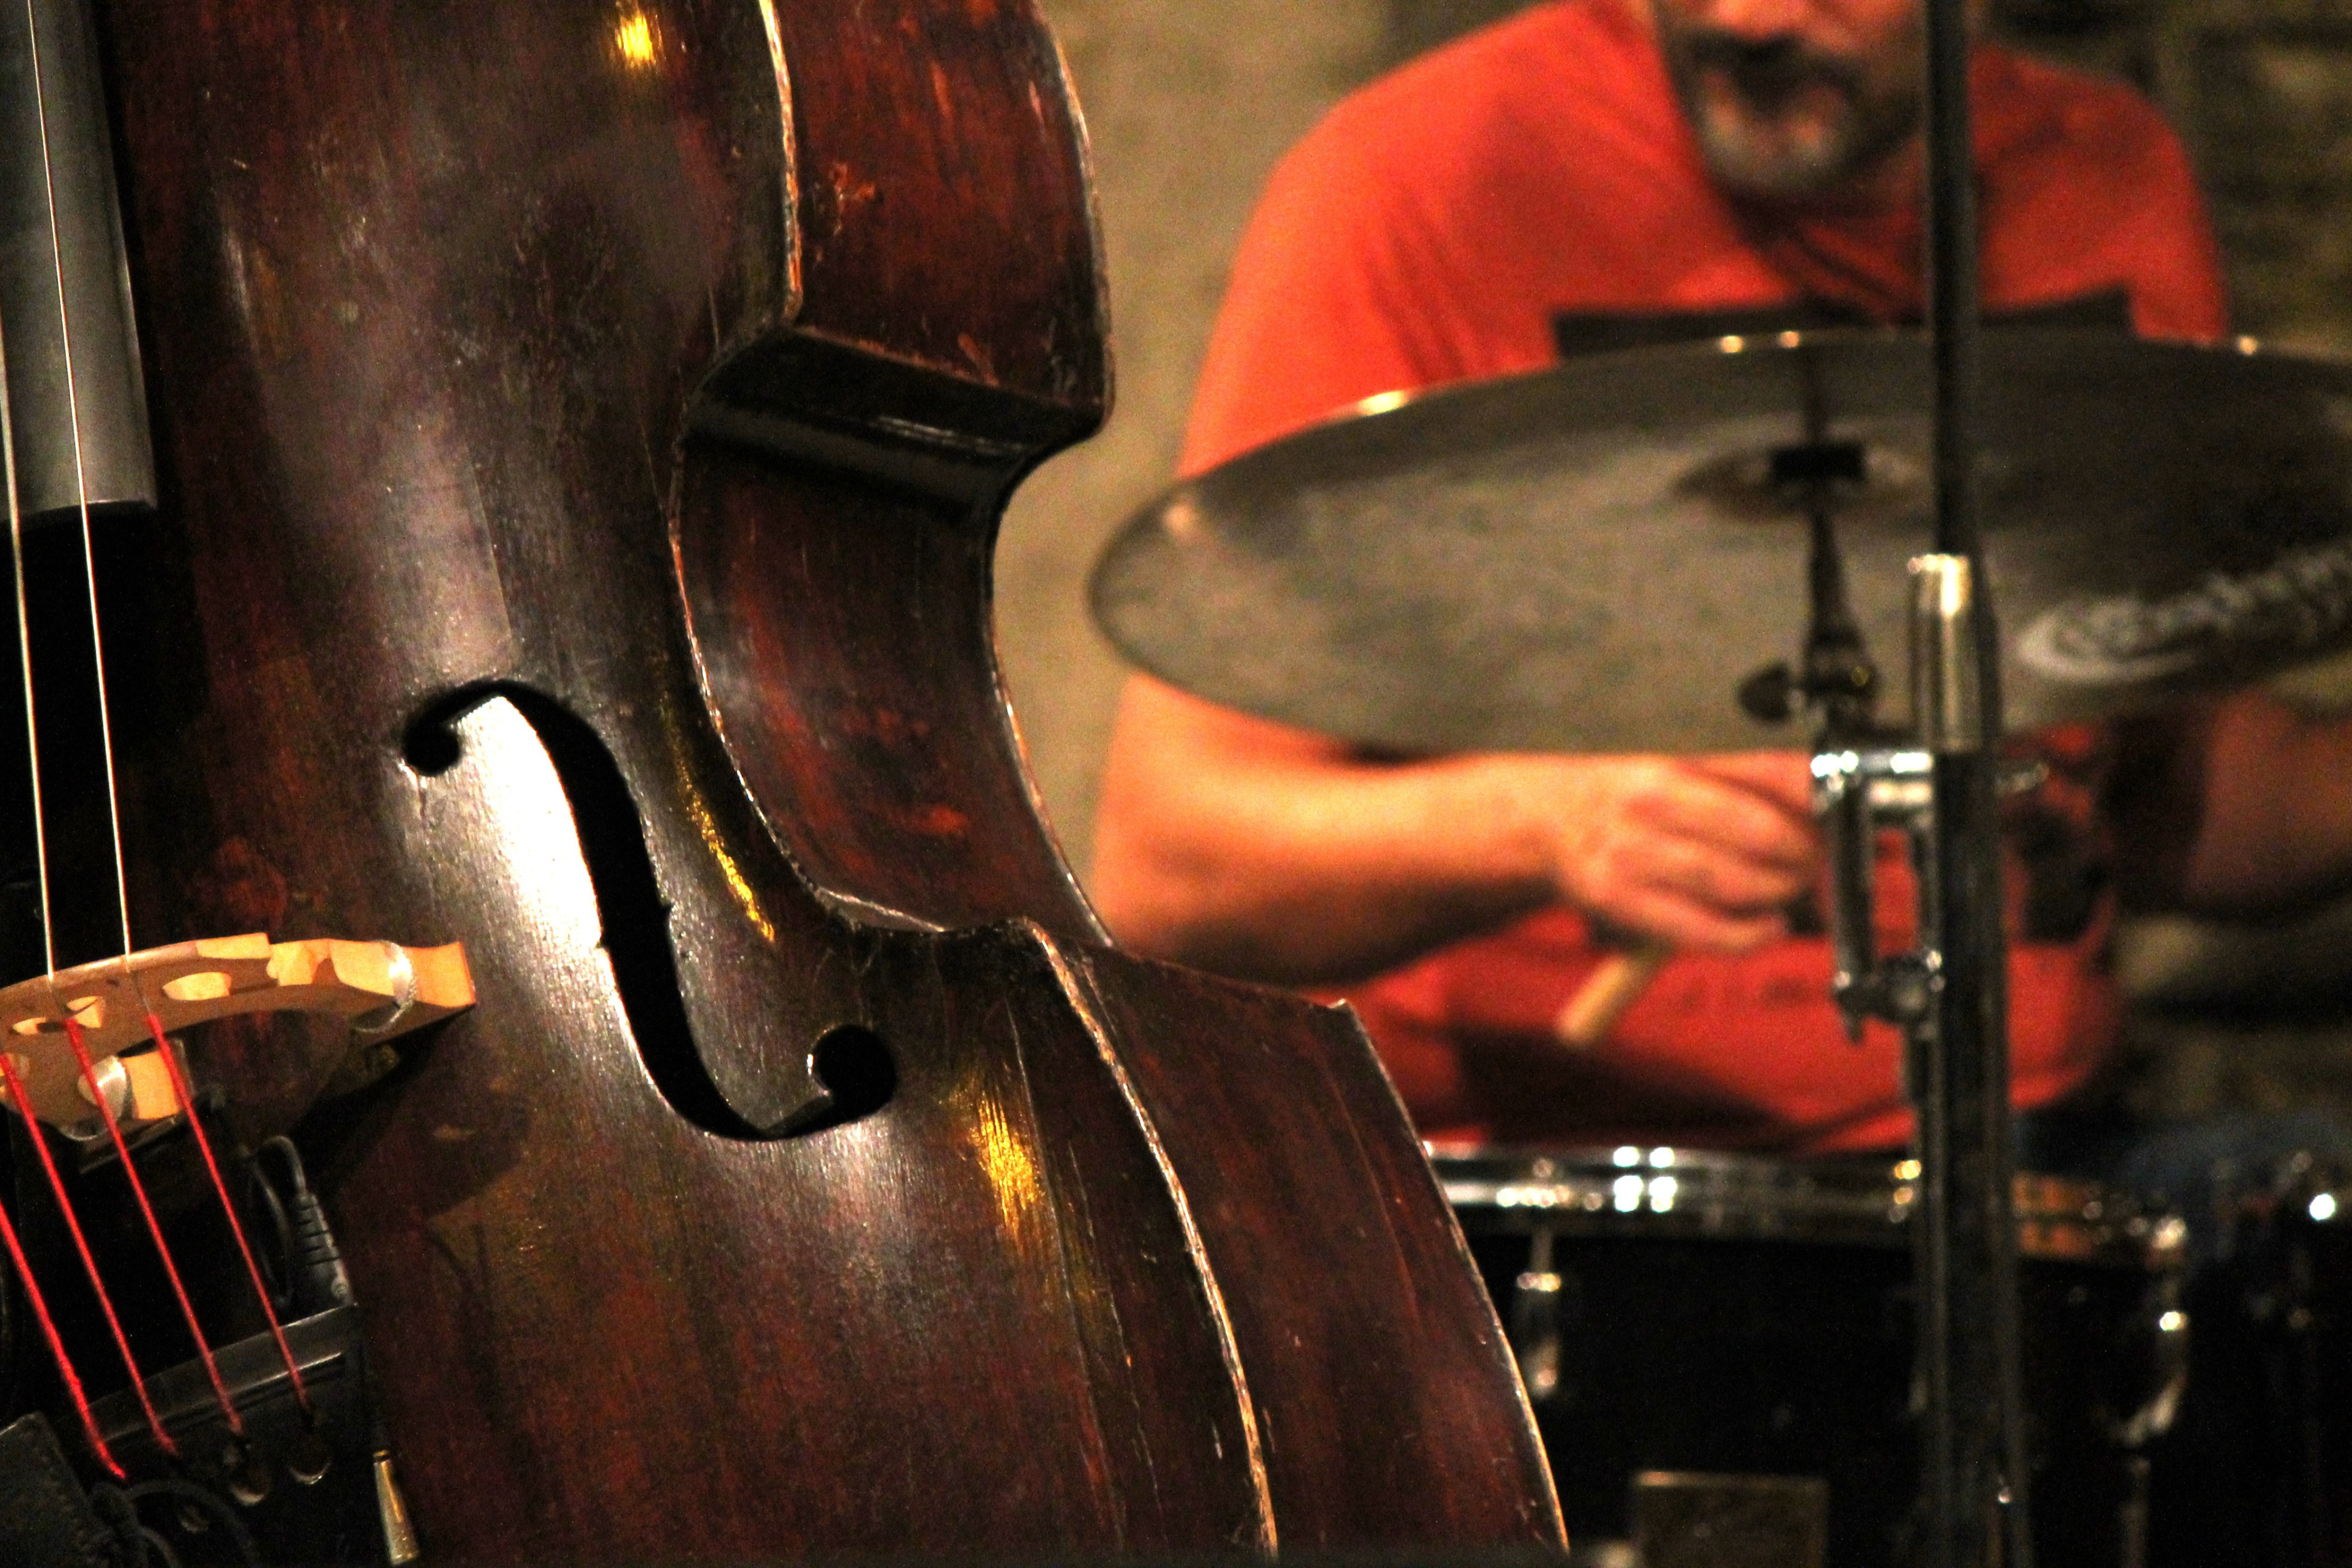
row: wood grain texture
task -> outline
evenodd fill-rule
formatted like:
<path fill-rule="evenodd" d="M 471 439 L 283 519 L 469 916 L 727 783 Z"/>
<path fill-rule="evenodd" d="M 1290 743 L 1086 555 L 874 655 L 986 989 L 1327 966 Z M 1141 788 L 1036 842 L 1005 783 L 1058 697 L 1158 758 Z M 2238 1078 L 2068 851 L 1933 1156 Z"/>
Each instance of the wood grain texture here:
<path fill-rule="evenodd" d="M 109 544 L 103 591 L 130 634 L 112 658 L 142 944 L 250 929 L 467 944 L 480 1000 L 369 1089 L 310 1108 L 340 1063 L 332 1034 L 260 1020 L 213 1036 L 198 1055 L 249 1134 L 297 1120 L 343 1237 L 415 1517 L 432 1562 L 723 1560 L 792 1553 L 1177 1551 L 1347 1542 L 1558 1542 L 1557 1517 L 1508 1359 L 1403 1122 L 1353 1027 L 1314 1009 L 1109 955 L 1035 812 L 988 647 L 988 559 L 1002 498 L 1031 465 L 1098 423 L 1107 393 L 1097 277 L 1075 112 L 1033 8 L 1006 0 L 106 0 L 101 5 L 165 507 Z M 825 1101 L 812 1053 L 845 1028 L 886 1042 L 897 1089 L 872 1115 L 798 1132 Z"/>

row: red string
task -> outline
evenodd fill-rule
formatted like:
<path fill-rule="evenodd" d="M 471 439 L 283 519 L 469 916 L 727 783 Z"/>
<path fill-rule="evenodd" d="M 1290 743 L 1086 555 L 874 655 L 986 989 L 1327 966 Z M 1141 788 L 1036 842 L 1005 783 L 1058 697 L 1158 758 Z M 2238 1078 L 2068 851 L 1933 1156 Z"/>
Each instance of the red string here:
<path fill-rule="evenodd" d="M 4 1078 L 11 1100 L 23 1117 L 55 1198 L 76 1247 L 106 1321 L 131 1379 L 132 1387 L 156 1442 L 166 1454 L 177 1458 L 178 1447 L 163 1427 L 149 1396 L 146 1383 L 137 1364 L 46 1138 L 34 1115 L 12 1055 L 0 1051 L 0 1078 Z"/>
<path fill-rule="evenodd" d="M 80 1418 L 87 1439 L 99 1458 L 118 1480 L 127 1480 L 127 1475 L 111 1453 L 99 1430 L 90 1401 L 65 1348 L 45 1299 L 34 1277 L 16 1229 L 4 1206 L 0 1206 L 0 1238 L 24 1285 L 26 1292 Z M 8 1071 L 12 1093 L 22 1105 L 21 1092 L 15 1087 L 15 1071 L 11 1063 Z M 0 1063 L 9 1063 L 6 1054 L 0 1051 Z M 170 1448 L 158 1427 L 156 1435 Z M 152 1407 L 148 1412 L 151 1425 L 154 1418 Z M 140 1391 L 142 1406 L 145 1401 L 143 1386 Z"/>
<path fill-rule="evenodd" d="M 147 1021 L 207 1171 L 214 1190 L 220 1202 L 300 1407 L 307 1413 L 311 1407 L 303 1377 L 285 1336 L 241 1223 L 219 1170 L 186 1079 L 157 1015 L 150 1009 Z"/>
<path fill-rule="evenodd" d="M 100 1112 L 179 1304 L 220 1407 L 233 1435 L 243 1436 L 243 1423 L 219 1374 L 213 1354 L 199 1324 L 173 1259 L 111 1109 L 100 1084 L 78 1020 L 69 1015 L 65 1021 L 65 1030 L 92 1099 Z"/>

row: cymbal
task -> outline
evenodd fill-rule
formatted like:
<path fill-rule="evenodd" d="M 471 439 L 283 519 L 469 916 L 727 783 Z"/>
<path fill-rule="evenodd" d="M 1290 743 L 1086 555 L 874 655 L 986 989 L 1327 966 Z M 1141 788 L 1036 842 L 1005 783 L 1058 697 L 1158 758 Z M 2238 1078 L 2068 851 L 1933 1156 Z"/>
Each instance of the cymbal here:
<path fill-rule="evenodd" d="M 1833 518 L 1855 616 L 1882 673 L 1882 720 L 1906 721 L 1907 559 L 1932 548 L 1930 362 L 1922 335 L 1890 331 L 1787 334 L 1597 356 L 1537 373 L 1374 402 L 1179 485 L 1127 521 L 1095 569 L 1092 604 L 1113 643 L 1146 671 L 1214 701 L 1379 748 L 1699 752 L 1809 745 L 1805 721 L 1769 724 L 1742 712 L 1734 693 L 1752 671 L 1801 656 L 1807 622 L 1808 505 L 1817 499 Z M 2005 714 L 2013 730 L 2106 716 L 2236 685 L 2352 644 L 2352 365 L 2077 331 L 1996 327 L 1984 333 L 1979 475 L 1987 570 L 2002 634 Z"/>

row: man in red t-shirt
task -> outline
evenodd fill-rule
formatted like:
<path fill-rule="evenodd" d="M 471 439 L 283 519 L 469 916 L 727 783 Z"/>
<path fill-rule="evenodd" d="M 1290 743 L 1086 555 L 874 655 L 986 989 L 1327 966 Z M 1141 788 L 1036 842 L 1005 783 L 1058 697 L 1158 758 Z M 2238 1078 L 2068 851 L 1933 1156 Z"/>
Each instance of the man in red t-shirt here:
<path fill-rule="evenodd" d="M 1424 1134 L 1603 1142 L 1634 1139 L 1796 1150 L 1895 1145 L 1908 1135 L 1891 1030 L 1848 1047 L 1828 1000 L 1824 942 L 1790 934 L 1788 911 L 1820 874 L 1805 758 L 1790 753 L 1689 758 L 1483 755 L 1398 762 L 1215 706 L 1139 676 L 1126 694 L 1105 780 L 1093 888 L 1112 929 L 1134 946 L 1232 974 L 1343 993 L 1358 1005 Z M 1789 308 L 1814 320 L 1916 320 L 1922 308 L 1917 10 L 1912 0 L 1556 0 L 1427 57 L 1345 101 L 1278 169 L 1244 244 L 1199 389 L 1183 465 L 1195 472 L 1379 392 L 1540 368 L 1576 323 L 1664 313 Z M 2342 776 L 2347 734 L 2248 697 L 2182 719 L 2124 774 L 2128 810 L 2089 810 L 2105 740 L 2059 737 L 2061 786 L 2028 810 L 2043 887 L 2019 891 L 2012 1055 L 2021 1105 L 2050 1103 L 2083 1084 L 2111 1042 L 2115 1013 L 2104 961 L 2105 873 L 2094 848 L 2108 824 L 2122 842 L 2115 869 L 2183 902 L 2231 904 L 2316 892 L 2352 874 L 2352 796 L 2310 783 Z M 2185 156 L 2149 105 L 2128 90 L 1980 45 L 1971 68 L 1986 308 L 2000 313 L 2109 294 L 2143 335 L 2211 340 L 2226 326 L 2214 247 Z M 1557 1044 L 1552 1022 L 1597 963 L 1590 921 L 1678 950 L 1606 1043 L 1577 1054 Z"/>

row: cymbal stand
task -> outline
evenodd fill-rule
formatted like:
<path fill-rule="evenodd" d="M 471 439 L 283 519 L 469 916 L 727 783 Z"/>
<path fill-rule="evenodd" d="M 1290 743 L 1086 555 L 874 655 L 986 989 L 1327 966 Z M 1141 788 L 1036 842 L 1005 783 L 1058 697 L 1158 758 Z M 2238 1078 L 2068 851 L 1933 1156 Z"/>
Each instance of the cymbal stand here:
<path fill-rule="evenodd" d="M 1915 1107 L 1921 1196 L 1914 1231 L 1924 1486 L 1915 1562 L 1922 1568 L 2030 1568 L 2016 1334 L 2016 1267 L 2003 1038 L 1975 1017 L 1953 1022 L 1954 975 L 1977 918 L 1955 895 L 1992 823 L 1990 798 L 2001 784 L 1999 763 L 1976 746 L 1982 699 L 1974 641 L 1978 603 L 1968 558 L 1928 554 L 1911 562 L 1913 733 L 1900 735 L 1869 722 L 1866 705 L 1821 700 L 1813 679 L 1800 682 L 1823 719 L 1811 764 L 1814 801 L 1829 845 L 1832 994 L 1853 1040 L 1873 1017 L 1904 1031 L 1906 1092 Z M 1917 937 L 1909 952 L 1882 954 L 1874 921 L 1876 837 L 1886 829 L 1903 831 L 1915 873 Z M 1967 791 L 1982 785 L 1989 800 L 1980 826 L 1956 831 L 1948 803 L 1954 772 Z M 1870 690 L 1869 659 L 1857 642 L 1851 652 L 1859 667 L 1831 689 Z M 1814 628 L 1836 624 L 1836 611 L 1822 613 L 1819 596 L 1835 576 L 1816 571 Z M 1978 904 L 1998 920 L 1998 903 Z"/>
<path fill-rule="evenodd" d="M 1925 0 L 1928 307 L 1933 370 L 1935 551 L 1912 565 L 1914 713 L 1922 746 L 1932 754 L 1932 897 L 1924 896 L 1922 939 L 1938 955 L 1924 1019 L 1910 1029 L 1909 1089 L 1915 1104 L 1922 1203 L 1915 1237 L 1915 1292 L 1919 1300 L 1919 1380 L 1924 1391 L 1920 1568 L 2032 1568 L 2019 1344 L 2005 946 L 1997 814 L 1998 741 L 2003 731 L 1997 627 L 1983 563 L 1977 479 L 1980 328 L 1975 170 L 1969 89 L 1971 44 L 1968 0 Z"/>
<path fill-rule="evenodd" d="M 1915 1247 L 1923 1480 L 1916 1563 L 1926 1568 L 2032 1568 L 2017 1337 L 2016 1268 L 1996 793 L 2000 785 L 1997 666 L 1990 656 L 1991 621 L 1971 551 L 1925 554 L 1911 562 L 1912 733 L 1891 731 L 1874 718 L 1879 676 L 1851 610 L 1834 526 L 1838 483 L 1864 479 L 1862 448 L 1830 440 L 1814 364 L 1802 359 L 1805 442 L 1773 454 L 1774 473 L 1811 520 L 1808 634 L 1801 672 L 1777 664 L 1742 684 L 1740 704 L 1759 719 L 1788 718 L 1801 703 L 1821 719 L 1811 773 L 1832 860 L 1832 992 L 1853 1040 L 1874 1016 L 1904 1030 L 1906 1090 L 1915 1107 L 1915 1152 L 1922 1172 Z M 1882 825 L 1905 831 L 1916 875 L 1917 941 L 1910 953 L 1881 956 L 1876 944 L 1874 877 L 1876 835 Z M 1973 543 L 1973 486 L 1965 470 L 1953 484 L 1963 538 Z M 1938 352 L 1939 464 L 1953 373 Z M 1939 465 L 1938 545 L 1947 540 L 1945 471 Z M 1956 422 L 1968 437 L 1972 413 Z"/>

